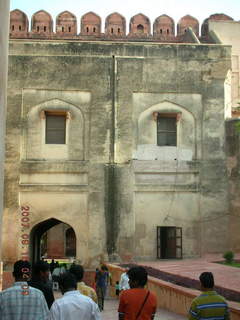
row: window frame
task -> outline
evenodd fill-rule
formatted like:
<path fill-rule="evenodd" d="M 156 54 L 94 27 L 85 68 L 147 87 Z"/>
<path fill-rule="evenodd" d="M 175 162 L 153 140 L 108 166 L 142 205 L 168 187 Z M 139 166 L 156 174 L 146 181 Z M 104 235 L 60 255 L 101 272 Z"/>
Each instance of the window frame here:
<path fill-rule="evenodd" d="M 154 119 L 156 122 L 156 136 L 157 134 L 156 140 L 157 146 L 161 147 L 168 146 L 173 147 L 177 147 L 178 145 L 178 121 L 179 121 L 181 117 L 181 113 L 175 112 L 154 112 L 153 115 Z M 160 130 L 159 127 L 159 119 L 161 118 L 166 118 L 170 119 L 171 118 L 175 118 L 176 122 L 176 130 Z M 161 131 L 164 133 L 168 133 L 170 134 L 175 133 L 175 138 L 176 142 L 174 145 L 160 144 L 159 143 L 159 136 Z"/>
<path fill-rule="evenodd" d="M 67 125 L 68 113 L 67 111 L 55 110 L 45 110 L 44 113 L 45 122 L 44 127 L 44 144 L 47 145 L 66 145 L 67 143 Z M 49 116 L 54 116 L 65 117 L 64 134 L 64 143 L 57 143 L 47 142 L 48 140 L 47 134 L 49 129 L 47 127 L 47 117 Z"/>

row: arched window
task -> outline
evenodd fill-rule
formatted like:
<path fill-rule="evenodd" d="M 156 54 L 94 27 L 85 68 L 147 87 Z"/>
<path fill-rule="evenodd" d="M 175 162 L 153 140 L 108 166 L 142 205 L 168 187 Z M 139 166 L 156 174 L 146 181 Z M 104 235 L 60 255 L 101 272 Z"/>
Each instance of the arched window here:
<path fill-rule="evenodd" d="M 164 33 L 163 32 L 162 28 L 161 30 L 160 28 L 160 34 Z"/>
<path fill-rule="evenodd" d="M 44 26 L 44 32 L 46 32 L 47 28 L 48 27 Z"/>
<path fill-rule="evenodd" d="M 64 27 L 62 27 L 62 32 L 64 32 Z"/>
<path fill-rule="evenodd" d="M 12 25 L 12 31 L 14 31 L 14 25 Z"/>
<path fill-rule="evenodd" d="M 22 27 L 21 29 L 21 25 L 19 25 L 19 31 L 21 31 Z"/>
<path fill-rule="evenodd" d="M 169 34 L 169 29 L 167 29 L 167 34 Z"/>
<path fill-rule="evenodd" d="M 40 27 L 38 25 L 37 27 L 37 32 L 41 31 L 40 30 Z"/>
<path fill-rule="evenodd" d="M 69 32 L 71 32 L 71 27 L 68 28 Z"/>
<path fill-rule="evenodd" d="M 113 35 L 113 28 L 111 28 L 111 32 Z"/>
<path fill-rule="evenodd" d="M 94 26 L 93 30 L 94 34 L 96 32 L 96 28 Z"/>
<path fill-rule="evenodd" d="M 144 29 L 143 25 L 139 24 L 137 27 L 137 32 L 141 34 L 142 33 L 144 33 Z"/>
<path fill-rule="evenodd" d="M 89 32 L 89 28 L 87 26 L 86 30 L 87 34 Z"/>
<path fill-rule="evenodd" d="M 122 32 L 121 31 L 119 27 L 118 29 L 118 33 Z"/>
<path fill-rule="evenodd" d="M 76 255 L 76 236 L 74 231 L 73 228 L 68 228 L 66 232 L 66 238 L 65 255 L 68 257 L 75 257 Z"/>

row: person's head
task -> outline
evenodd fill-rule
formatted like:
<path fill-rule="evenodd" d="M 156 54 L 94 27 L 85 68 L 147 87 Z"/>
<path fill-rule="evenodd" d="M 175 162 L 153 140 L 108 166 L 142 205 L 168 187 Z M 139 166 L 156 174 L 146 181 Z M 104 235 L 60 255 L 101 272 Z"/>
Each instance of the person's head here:
<path fill-rule="evenodd" d="M 16 281 L 27 281 L 30 279 L 31 271 L 31 266 L 29 262 L 24 260 L 17 260 L 19 261 L 15 262 L 13 269 L 13 275 Z"/>
<path fill-rule="evenodd" d="M 147 272 L 144 267 L 138 266 L 140 267 L 134 267 L 129 269 L 127 273 L 127 274 L 129 278 L 129 282 L 130 288 L 142 288 L 146 285 L 147 281 Z"/>
<path fill-rule="evenodd" d="M 204 291 L 206 291 L 210 289 L 210 290 L 213 289 L 214 285 L 214 278 L 212 273 L 210 272 L 204 272 L 200 275 L 199 280 L 200 278 L 201 289 Z"/>
<path fill-rule="evenodd" d="M 78 282 L 81 281 L 82 281 L 84 273 L 84 270 L 82 266 L 80 265 L 78 265 L 74 264 L 76 265 L 71 265 L 70 269 L 69 270 L 70 273 L 73 274 Z"/>
<path fill-rule="evenodd" d="M 67 272 L 60 276 L 59 283 L 59 285 L 60 289 L 63 294 L 68 291 L 76 290 L 77 288 L 77 282 L 76 278 L 72 273 L 68 272 Z"/>
<path fill-rule="evenodd" d="M 39 278 L 44 281 L 47 281 L 49 278 L 49 272 L 50 268 L 48 263 L 44 261 L 39 261 L 33 265 L 33 269 L 32 271 L 33 277 L 35 277 Z"/>

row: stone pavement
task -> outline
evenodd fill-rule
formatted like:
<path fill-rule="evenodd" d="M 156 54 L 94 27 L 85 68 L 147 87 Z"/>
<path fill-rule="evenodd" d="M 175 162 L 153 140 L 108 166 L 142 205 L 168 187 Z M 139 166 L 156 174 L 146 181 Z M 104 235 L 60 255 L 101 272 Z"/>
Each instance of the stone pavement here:
<path fill-rule="evenodd" d="M 105 302 L 105 310 L 101 313 L 102 317 L 102 320 L 118 320 L 118 315 L 117 311 L 118 307 L 118 300 L 114 299 L 106 299 Z M 154 319 L 157 320 L 186 320 L 187 318 L 183 316 L 175 314 L 166 310 L 160 309 L 158 309 L 158 311 Z"/>
<path fill-rule="evenodd" d="M 222 255 L 218 254 L 209 254 L 204 257 L 196 259 L 172 260 L 161 260 L 150 262 L 138 262 L 138 264 L 152 267 L 153 268 L 173 274 L 175 274 L 192 279 L 198 280 L 199 276 L 202 272 L 209 271 L 214 274 L 215 281 L 215 285 L 234 290 L 240 292 L 240 269 L 219 264 L 213 262 L 223 260 Z M 234 259 L 240 260 L 240 255 L 236 255 Z"/>

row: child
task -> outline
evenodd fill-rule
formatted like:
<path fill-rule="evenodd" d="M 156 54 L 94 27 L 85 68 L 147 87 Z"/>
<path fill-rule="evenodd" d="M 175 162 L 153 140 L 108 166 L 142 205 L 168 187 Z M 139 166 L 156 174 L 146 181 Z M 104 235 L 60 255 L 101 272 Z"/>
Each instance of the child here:
<path fill-rule="evenodd" d="M 119 288 L 119 281 L 116 281 L 115 290 L 116 297 L 117 296 L 119 296 L 120 289 Z"/>

